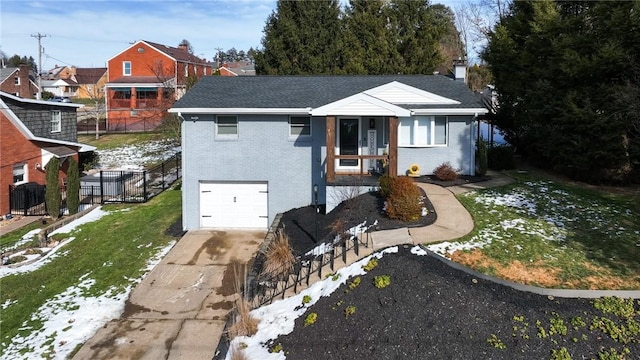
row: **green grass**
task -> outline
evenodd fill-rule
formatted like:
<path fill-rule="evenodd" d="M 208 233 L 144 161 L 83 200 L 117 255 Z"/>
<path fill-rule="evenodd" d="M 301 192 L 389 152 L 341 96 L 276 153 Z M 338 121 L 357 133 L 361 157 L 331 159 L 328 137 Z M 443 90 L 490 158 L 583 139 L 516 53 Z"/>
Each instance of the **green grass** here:
<path fill-rule="evenodd" d="M 0 237 L 0 248 L 1 248 L 8 244 L 12 244 L 21 239 L 24 235 L 33 230 L 46 226 L 37 221 L 21 228 L 8 233 Z"/>
<path fill-rule="evenodd" d="M 549 181 L 536 175 L 518 174 L 517 182 L 508 186 L 465 194 L 457 197 L 472 214 L 476 226 L 473 232 L 459 242 L 480 243 L 480 247 L 451 255 L 453 259 L 482 272 L 516 281 L 546 287 L 565 288 L 620 289 L 640 289 L 640 205 L 634 196 L 626 196 Z"/>
<path fill-rule="evenodd" d="M 111 133 L 102 135 L 96 140 L 94 135 L 79 135 L 78 140 L 79 142 L 97 147 L 100 150 L 105 150 L 117 148 L 142 142 L 161 140 L 167 139 L 168 135 L 166 133 L 158 132 L 150 132 L 146 133 L 133 133 L 117 134 Z"/>
<path fill-rule="evenodd" d="M 0 279 L 0 304 L 12 304 L 0 311 L 2 334 L 0 353 L 4 353 L 6 347 L 13 337 L 19 335 L 23 337 L 42 326 L 42 321 L 31 318 L 45 302 L 68 289 L 81 283 L 83 278 L 95 279 L 95 285 L 81 290 L 84 297 L 103 295 L 111 290 L 112 294 L 121 293 L 143 274 L 147 261 L 174 239 L 164 234 L 165 230 L 179 218 L 181 210 L 181 196 L 179 190 L 167 190 L 147 203 L 136 205 L 107 205 L 102 208 L 110 214 L 97 221 L 81 225 L 72 235 L 75 239 L 62 248 L 58 257 L 38 269 L 28 273 L 12 275 Z"/>

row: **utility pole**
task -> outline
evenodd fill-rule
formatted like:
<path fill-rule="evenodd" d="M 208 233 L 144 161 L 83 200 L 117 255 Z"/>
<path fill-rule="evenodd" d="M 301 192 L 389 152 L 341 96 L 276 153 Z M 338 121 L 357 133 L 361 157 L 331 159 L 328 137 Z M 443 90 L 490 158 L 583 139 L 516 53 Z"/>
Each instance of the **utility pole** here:
<path fill-rule="evenodd" d="M 41 83 L 42 63 L 41 59 L 42 57 L 43 49 L 41 45 L 41 40 L 43 37 L 47 37 L 47 35 L 43 35 L 38 32 L 37 34 L 33 34 L 30 36 L 38 39 L 38 69 L 37 73 L 38 77 L 38 87 L 37 100 L 41 100 L 42 98 L 42 87 Z"/>
<path fill-rule="evenodd" d="M 216 64 L 216 71 L 221 65 L 221 52 L 222 48 L 216 47 L 218 48 L 213 48 L 217 51 Z"/>

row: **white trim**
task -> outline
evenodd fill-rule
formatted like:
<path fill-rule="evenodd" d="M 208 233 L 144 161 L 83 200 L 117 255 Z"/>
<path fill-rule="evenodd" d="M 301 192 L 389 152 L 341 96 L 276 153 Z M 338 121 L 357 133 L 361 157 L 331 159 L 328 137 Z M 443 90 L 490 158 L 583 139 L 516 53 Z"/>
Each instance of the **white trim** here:
<path fill-rule="evenodd" d="M 176 113 L 189 114 L 221 114 L 225 115 L 252 114 L 279 115 L 310 115 L 311 111 L 311 108 L 171 108 L 167 111 L 170 113 Z"/>
<path fill-rule="evenodd" d="M 133 73 L 132 68 L 133 70 L 132 63 L 130 60 L 123 60 L 122 63 L 122 76 L 132 76 Z M 128 74 L 126 70 L 127 69 L 126 65 L 128 64 L 129 65 L 128 70 L 129 70 Z"/>
<path fill-rule="evenodd" d="M 449 104 L 460 104 L 459 101 L 451 99 L 404 84 L 397 81 L 392 81 L 392 82 L 364 91 L 364 94 L 372 96 L 383 101 L 395 104 L 438 104 L 442 105 Z"/>
<path fill-rule="evenodd" d="M 405 117 L 410 116 L 410 110 L 403 108 L 364 93 L 360 93 L 348 97 L 322 106 L 312 110 L 310 115 L 315 116 L 346 115 L 353 116 L 390 116 Z"/>
<path fill-rule="evenodd" d="M 17 116 L 6 104 L 1 98 L 0 100 L 0 111 L 5 113 L 5 115 L 16 128 L 27 140 L 43 142 L 77 147 L 79 148 L 78 152 L 82 152 L 95 151 L 97 148 L 93 146 L 85 144 L 39 137 L 35 136 Z M 41 101 L 31 100 L 26 102 L 41 103 L 51 103 L 46 101 Z M 11 98 L 17 98 L 13 96 L 7 96 Z M 7 93 L 1 92 L 3 96 Z M 20 97 L 16 99 L 22 100 Z M 57 105 L 61 103 L 54 103 Z"/>
<path fill-rule="evenodd" d="M 108 88 L 132 87 L 134 88 L 141 87 L 164 87 L 166 86 L 162 83 L 108 83 L 104 85 Z"/>
<path fill-rule="evenodd" d="M 51 119 L 50 123 L 51 127 L 51 133 L 60 133 L 62 130 L 62 112 L 59 110 L 52 110 L 51 113 Z"/>
<path fill-rule="evenodd" d="M 476 116 L 480 114 L 487 114 L 490 110 L 483 108 L 434 108 L 432 109 L 412 109 L 411 115 L 472 115 Z"/>
<path fill-rule="evenodd" d="M 39 100 L 22 98 L 2 91 L 0 91 L 0 94 L 10 99 L 26 103 L 45 105 L 55 106 L 70 107 L 81 108 L 86 106 L 82 104 L 70 103 L 66 103 L 54 102 L 46 100 Z M 2 104 L 3 106 L 7 106 L 3 101 Z"/>
<path fill-rule="evenodd" d="M 160 50 L 157 48 L 149 44 L 142 40 L 140 40 L 128 47 L 123 50 L 107 60 L 107 64 L 112 60 L 121 55 L 130 49 L 135 47 L 139 45 L 138 44 L 142 43 L 151 48 L 170 59 L 174 61 L 178 61 L 165 52 Z"/>
<path fill-rule="evenodd" d="M 219 131 L 219 116 L 215 116 L 215 139 L 221 139 L 225 140 L 232 139 L 237 139 L 239 136 L 239 120 L 237 115 L 222 115 L 229 118 L 234 117 L 235 119 L 235 130 L 236 130 L 235 134 L 220 134 Z M 227 126 L 230 127 L 232 126 Z"/>
<path fill-rule="evenodd" d="M 362 132 L 362 118 L 357 116 L 343 116 L 337 118 L 336 135 L 336 143 L 335 154 L 340 156 L 340 137 L 341 139 L 340 122 L 342 120 L 357 120 L 358 127 L 357 140 L 357 155 L 362 155 L 362 144 L 361 140 Z M 335 159 L 335 170 L 359 171 L 360 167 L 360 162 L 363 159 L 356 160 L 356 165 L 352 166 L 340 166 L 340 159 Z"/>
<path fill-rule="evenodd" d="M 288 136 L 290 139 L 307 138 L 311 137 L 312 135 L 312 117 L 308 115 L 307 116 L 293 115 L 288 117 L 288 127 L 289 129 Z M 308 120 L 308 122 L 309 134 L 292 134 L 292 121 L 291 123 L 292 117 L 299 118 L 303 118 Z M 304 124 L 300 127 L 304 128 L 306 124 Z M 301 126 L 296 126 L 299 127 Z"/>

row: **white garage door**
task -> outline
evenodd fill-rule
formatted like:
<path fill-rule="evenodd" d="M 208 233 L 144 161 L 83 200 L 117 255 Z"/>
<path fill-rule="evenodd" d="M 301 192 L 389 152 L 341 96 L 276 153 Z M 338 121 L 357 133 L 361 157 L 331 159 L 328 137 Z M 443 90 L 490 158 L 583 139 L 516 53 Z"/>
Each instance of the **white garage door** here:
<path fill-rule="evenodd" d="M 217 182 L 200 182 L 200 226 L 204 228 L 259 228 L 266 229 L 268 226 L 268 188 L 267 183 L 245 183 L 227 182 L 223 183 Z"/>

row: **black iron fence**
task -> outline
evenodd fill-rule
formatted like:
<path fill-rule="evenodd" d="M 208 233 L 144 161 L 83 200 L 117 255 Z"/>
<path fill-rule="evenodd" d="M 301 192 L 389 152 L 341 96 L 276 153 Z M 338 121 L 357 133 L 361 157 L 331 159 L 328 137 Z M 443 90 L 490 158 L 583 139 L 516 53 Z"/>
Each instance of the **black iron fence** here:
<path fill-rule="evenodd" d="M 120 171 L 101 171 L 90 176 L 81 177 L 80 196 L 81 209 L 96 204 L 115 203 L 142 203 L 165 190 L 181 177 L 181 154 L 179 153 L 157 165 L 141 171 L 124 170 Z M 9 195 L 10 211 L 11 215 L 40 216 L 47 215 L 45 200 L 46 186 L 34 183 L 28 183 L 9 187 Z M 66 207 L 66 186 L 60 188 L 63 202 L 61 208 L 62 212 Z"/>
<path fill-rule="evenodd" d="M 321 280 L 328 264 L 331 271 L 333 271 L 336 258 L 346 264 L 348 252 L 352 250 L 359 256 L 359 248 L 361 241 L 356 235 L 348 239 L 341 239 L 333 243 L 326 243 L 321 246 L 316 248 L 315 253 L 298 257 L 292 267 L 285 268 L 269 273 L 261 272 L 254 277 L 248 279 L 249 288 L 245 290 L 247 297 L 251 304 L 253 309 L 269 303 L 278 298 L 285 298 L 287 291 L 292 289 L 294 293 L 298 293 L 298 288 L 304 284 L 309 286 L 311 276 L 316 276 Z M 258 258 L 256 261 L 261 262 Z"/>

